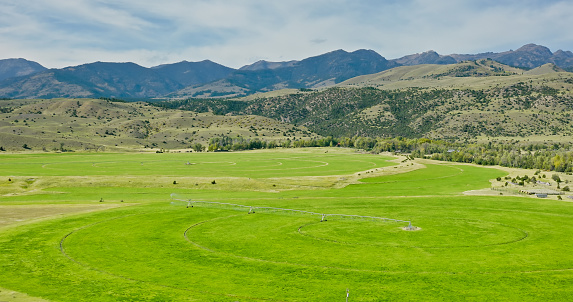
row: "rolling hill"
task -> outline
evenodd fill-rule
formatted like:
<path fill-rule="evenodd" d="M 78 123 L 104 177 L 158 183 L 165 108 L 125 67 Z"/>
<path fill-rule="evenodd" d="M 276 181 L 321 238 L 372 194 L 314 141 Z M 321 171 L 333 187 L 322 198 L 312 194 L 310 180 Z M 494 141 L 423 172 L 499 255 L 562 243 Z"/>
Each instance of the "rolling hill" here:
<path fill-rule="evenodd" d="M 488 60 L 481 60 L 448 65 L 423 65 L 399 67 L 371 75 L 361 76 L 344 81 L 335 87 L 311 91 L 302 90 L 279 93 L 254 95 L 248 98 L 233 100 L 195 100 L 163 102 L 162 106 L 197 111 L 215 111 L 221 114 L 251 114 L 264 116 L 306 127 L 321 135 L 386 137 L 390 136 L 427 137 L 457 140 L 504 136 L 519 137 L 558 135 L 568 137 L 573 134 L 573 125 L 570 121 L 573 113 L 573 74 L 563 71 L 554 65 L 549 64 L 527 71 Z"/>
<path fill-rule="evenodd" d="M 23 97 L 33 91 L 36 96 L 65 96 L 69 99 L 0 100 L 0 141 L 5 149 L 89 150 L 104 148 L 185 148 L 197 143 L 205 144 L 213 137 L 240 137 L 270 141 L 306 139 L 319 136 L 350 137 L 360 136 L 381 137 L 435 138 L 460 141 L 503 137 L 570 140 L 573 135 L 573 74 L 550 62 L 532 69 L 512 67 L 490 59 L 482 59 L 451 64 L 425 64 L 388 68 L 393 64 L 372 51 L 358 51 L 351 53 L 338 51 L 297 62 L 288 62 L 283 65 L 274 62 L 260 62 L 243 70 L 233 70 L 209 61 L 195 63 L 185 62 L 148 68 L 131 63 L 95 63 L 61 69 L 47 70 L 26 76 L 7 79 L 1 83 L 17 83 L 0 88 L 0 92 L 11 91 L 10 96 Z M 118 102 L 115 98 L 91 99 L 93 95 L 104 94 L 133 97 L 157 96 L 184 85 L 179 82 L 207 81 L 207 75 L 200 72 L 201 68 L 205 70 L 219 70 L 219 76 L 227 77 L 198 87 L 192 95 L 210 98 L 184 98 L 150 104 Z M 212 98 L 223 95 L 246 95 L 233 98 Z M 363 75 L 355 75 L 379 69 L 384 71 Z M 435 60 L 437 55 L 429 53 Z"/>
<path fill-rule="evenodd" d="M 210 138 L 227 136 L 232 137 L 240 136 L 246 139 L 257 139 L 280 142 L 288 139 L 318 137 L 303 127 L 298 127 L 261 116 L 246 115 L 236 116 L 222 116 L 207 112 L 199 113 L 177 110 L 162 109 L 145 103 L 128 103 L 97 99 L 52 99 L 50 100 L 0 100 L 0 148 L 10 151 L 42 150 L 49 151 L 74 151 L 167 149 L 190 148 L 199 142 L 206 147 Z"/>
<path fill-rule="evenodd" d="M 152 103 L 128 103 L 110 99 L 64 99 L 0 100 L 0 147 L 6 150 L 97 150 L 168 149 L 189 148 L 198 143 L 206 146 L 211 138 L 242 137 L 248 140 L 277 141 L 296 140 L 330 136 L 339 137 L 397 137 L 418 138 L 423 137 L 459 141 L 506 137 L 536 140 L 570 140 L 573 135 L 573 75 L 550 63 L 531 70 L 518 69 L 489 60 L 481 60 L 448 65 L 434 65 L 402 66 L 376 74 L 349 79 L 334 87 L 318 89 L 288 89 L 232 99 L 197 99 L 175 100 Z"/>

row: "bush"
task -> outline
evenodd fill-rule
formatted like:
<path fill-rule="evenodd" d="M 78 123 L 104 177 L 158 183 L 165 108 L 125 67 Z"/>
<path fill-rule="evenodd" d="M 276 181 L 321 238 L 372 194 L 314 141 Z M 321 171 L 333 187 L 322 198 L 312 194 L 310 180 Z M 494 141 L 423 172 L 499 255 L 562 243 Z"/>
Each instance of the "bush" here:
<path fill-rule="evenodd" d="M 552 177 L 553 180 L 559 183 L 560 181 L 561 183 L 561 180 L 558 174 L 553 174 Z"/>
<path fill-rule="evenodd" d="M 193 145 L 192 149 L 196 152 L 200 152 L 204 151 L 204 147 L 201 143 L 197 143 Z"/>
<path fill-rule="evenodd" d="M 570 190 L 569 186 L 566 186 L 562 188 L 562 192 L 563 191 L 569 192 Z"/>

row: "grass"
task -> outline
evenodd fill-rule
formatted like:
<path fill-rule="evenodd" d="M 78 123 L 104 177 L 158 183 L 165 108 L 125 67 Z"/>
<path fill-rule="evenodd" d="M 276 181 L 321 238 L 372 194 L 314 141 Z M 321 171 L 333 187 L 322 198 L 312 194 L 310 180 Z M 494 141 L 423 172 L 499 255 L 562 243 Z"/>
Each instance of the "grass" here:
<path fill-rule="evenodd" d="M 100 163 L 115 163 L 116 170 L 101 166 L 100 173 L 89 173 L 92 154 L 30 156 L 12 155 L 1 158 L 0 178 L 14 172 L 16 180 L 34 178 L 37 187 L 22 189 L 20 193 L 0 197 L 0 218 L 19 217 L 27 220 L 6 222 L 0 233 L 0 287 L 53 301 L 335 301 L 344 299 L 347 288 L 352 301 L 433 301 L 456 300 L 537 301 L 541 300 L 566 301 L 572 293 L 568 285 L 572 280 L 573 256 L 568 252 L 573 246 L 567 239 L 572 230 L 572 203 L 521 197 L 495 196 L 464 196 L 463 191 L 489 187 L 489 179 L 506 175 L 502 171 L 466 165 L 427 164 L 423 168 L 404 173 L 394 172 L 412 170 L 409 161 L 396 166 L 385 157 L 351 153 L 340 149 L 318 149 L 299 152 L 255 152 L 204 154 L 105 154 L 98 157 Z M 174 192 L 189 199 L 304 210 L 320 213 L 376 216 L 411 221 L 420 230 L 404 231 L 405 223 L 366 219 L 339 219 L 332 215 L 323 223 L 318 216 L 285 212 L 248 214 L 233 207 L 216 207 L 201 203 L 187 209 L 185 203 L 169 200 L 169 194 Z M 89 187 L 88 182 L 106 176 L 116 180 L 132 178 L 132 185 L 124 180 L 117 186 Z M 205 166 L 192 176 L 185 175 L 183 162 L 190 157 L 197 166 Z M 185 179 L 180 186 L 171 184 L 152 184 L 154 180 L 174 179 Z M 147 172 L 134 162 L 152 163 L 156 159 L 155 173 Z M 218 175 L 217 184 L 206 182 L 210 173 Z M 44 180 L 59 177 L 69 180 L 52 184 Z M 40 163 L 59 165 L 58 169 L 44 169 Z M 94 212 L 100 206 L 115 207 Z M 21 211 L 25 208 L 32 210 L 27 215 Z M 236 168 L 223 163 L 236 162 Z"/>
<path fill-rule="evenodd" d="M 474 65 L 474 63 L 467 62 L 451 65 L 438 65 L 430 64 L 411 66 L 403 66 L 381 72 L 376 74 L 360 76 L 341 82 L 336 86 L 365 87 L 370 86 L 388 90 L 414 87 L 456 89 L 486 89 L 499 86 L 506 86 L 515 84 L 521 82 L 528 82 L 534 85 L 540 85 L 542 84 L 561 88 L 556 82 L 560 81 L 564 78 L 570 78 L 570 73 L 562 72 L 555 72 L 547 70 L 538 74 L 534 73 L 524 73 L 521 70 L 491 61 L 481 61 L 479 64 L 481 70 L 488 70 L 490 63 L 507 71 L 507 76 L 474 76 L 468 77 L 451 75 L 452 70 L 461 66 Z M 569 83 L 563 83 L 564 87 L 569 88 L 573 86 Z"/>
<path fill-rule="evenodd" d="M 390 165 L 386 162 L 390 158 L 377 156 L 349 154 L 342 155 L 338 154 L 331 155 L 322 153 L 294 155 L 290 154 L 283 156 L 278 152 L 262 152 L 242 153 L 237 161 L 237 155 L 222 155 L 215 153 L 173 153 L 161 154 L 151 153 L 134 155 L 125 153 L 111 154 L 99 154 L 95 153 L 87 154 L 19 154 L 5 155 L 0 165 L 0 175 L 22 176 L 156 176 L 229 177 L 250 177 L 255 178 L 311 176 L 343 175 L 362 170 Z M 284 170 L 289 171 L 288 175 L 284 175 Z"/>
<path fill-rule="evenodd" d="M 28 151 L 23 145 L 36 152 L 42 150 L 49 151 L 60 150 L 85 151 L 118 151 L 123 152 L 135 149 L 188 149 L 199 142 L 207 148 L 209 138 L 224 135 L 231 137 L 241 136 L 247 139 L 254 139 L 282 141 L 289 139 L 317 137 L 317 135 L 309 133 L 305 127 L 298 127 L 260 116 L 245 115 L 237 116 L 229 116 L 174 110 L 165 110 L 145 103 L 119 103 L 96 99 L 52 99 L 50 100 L 0 100 L 0 108 L 10 109 L 7 113 L 0 113 L 0 147 L 10 151 Z"/>

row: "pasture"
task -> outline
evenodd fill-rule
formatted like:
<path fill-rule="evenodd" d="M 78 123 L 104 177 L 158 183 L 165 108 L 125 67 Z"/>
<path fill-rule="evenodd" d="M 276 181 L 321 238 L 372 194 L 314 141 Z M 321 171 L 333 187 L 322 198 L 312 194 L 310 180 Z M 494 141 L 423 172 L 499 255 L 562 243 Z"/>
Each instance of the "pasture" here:
<path fill-rule="evenodd" d="M 353 153 L 349 150 L 331 148 L 228 153 L 106 154 L 7 154 L 0 157 L 0 288 L 51 301 L 344 301 L 348 288 L 350 301 L 419 301 L 484 300 L 511 301 L 568 300 L 573 293 L 570 285 L 573 280 L 572 230 L 573 206 L 569 202 L 510 196 L 467 196 L 464 191 L 488 188 L 489 180 L 506 174 L 500 170 L 464 165 L 394 161 L 388 156 Z M 368 216 L 408 221 L 420 229 L 407 232 L 405 222 L 357 217 Z M 276 210 L 248 212 L 249 206 L 290 209 L 299 211 Z M 326 221 L 308 212 L 323 214 L 341 214 L 353 216 L 328 215 Z M 188 208 L 185 200 L 200 201 Z"/>

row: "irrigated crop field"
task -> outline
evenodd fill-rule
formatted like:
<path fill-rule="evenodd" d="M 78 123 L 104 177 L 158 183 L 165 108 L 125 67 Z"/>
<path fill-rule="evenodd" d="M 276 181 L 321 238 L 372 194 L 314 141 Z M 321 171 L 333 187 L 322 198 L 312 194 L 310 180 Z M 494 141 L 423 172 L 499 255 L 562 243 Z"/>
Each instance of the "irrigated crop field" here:
<path fill-rule="evenodd" d="M 573 240 L 573 204 L 563 201 L 537 199 L 526 197 L 463 195 L 464 191 L 488 188 L 490 179 L 506 175 L 502 170 L 434 162 L 391 161 L 389 156 L 358 154 L 346 149 L 319 149 L 229 153 L 94 154 L 9 154 L 0 156 L 0 288 L 17 292 L 40 298 L 55 301 L 345 301 L 348 288 L 348 301 L 568 301 L 573 294 Z M 416 229 L 407 231 L 408 220 Z"/>

